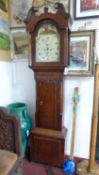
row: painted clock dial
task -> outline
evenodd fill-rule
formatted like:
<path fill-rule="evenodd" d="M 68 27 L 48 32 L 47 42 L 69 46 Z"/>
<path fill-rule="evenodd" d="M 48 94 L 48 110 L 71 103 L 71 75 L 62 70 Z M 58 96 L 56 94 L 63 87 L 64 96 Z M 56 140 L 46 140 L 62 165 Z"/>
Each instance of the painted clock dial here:
<path fill-rule="evenodd" d="M 60 36 L 57 29 L 54 25 L 50 24 L 44 24 L 39 30 L 36 36 L 36 62 L 58 62 L 60 57 Z"/>

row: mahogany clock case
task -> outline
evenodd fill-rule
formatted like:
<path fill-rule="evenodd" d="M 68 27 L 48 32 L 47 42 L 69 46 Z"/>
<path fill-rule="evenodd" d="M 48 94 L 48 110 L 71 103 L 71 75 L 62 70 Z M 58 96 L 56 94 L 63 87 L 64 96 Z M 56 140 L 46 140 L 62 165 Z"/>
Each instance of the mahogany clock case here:
<path fill-rule="evenodd" d="M 69 28 L 70 24 L 70 16 L 69 14 L 65 12 L 64 6 L 62 4 L 58 4 L 57 7 L 57 12 L 55 13 L 50 13 L 49 14 L 48 9 L 45 8 L 45 12 L 42 14 L 38 16 L 35 15 L 35 12 L 33 8 L 31 8 L 28 14 L 26 22 L 26 28 L 27 30 L 30 34 L 31 57 L 31 61 L 30 68 L 34 70 L 35 75 L 36 85 L 36 113 L 35 117 L 36 123 L 36 127 L 40 127 L 44 128 L 60 130 L 61 132 L 62 126 L 62 116 L 63 96 L 63 76 L 64 68 L 68 65 L 69 61 L 69 46 L 70 32 Z M 57 30 L 60 37 L 60 48 L 59 53 L 60 51 L 60 56 L 59 61 L 53 61 L 49 62 L 45 61 L 39 61 L 41 62 L 36 61 L 36 41 L 37 43 L 36 37 L 38 32 L 42 27 L 42 26 L 46 24 L 50 24 L 54 26 L 55 26 L 56 30 Z M 43 45 L 43 40 L 42 43 Z"/>
<path fill-rule="evenodd" d="M 63 4 L 57 3 L 57 13 L 49 13 L 47 7 L 42 15 L 36 16 L 35 11 L 32 7 L 28 14 L 26 22 L 26 28 L 30 35 L 30 44 L 29 42 L 31 52 L 30 55 L 31 55 L 30 62 L 30 67 L 34 72 L 36 84 L 36 109 L 35 118 L 36 124 L 35 128 L 31 131 L 30 136 L 30 153 L 31 161 L 35 161 L 40 163 L 44 163 L 49 165 L 62 167 L 64 162 L 64 152 L 65 144 L 66 132 L 63 132 L 62 120 L 63 98 L 63 75 L 64 69 L 69 63 L 69 48 L 70 32 L 69 28 L 70 24 L 70 14 L 66 13 Z M 59 59 L 52 58 L 46 54 L 45 54 L 44 59 L 40 56 L 38 60 L 37 54 L 37 50 L 36 46 L 38 46 L 37 41 L 37 37 L 40 30 L 42 31 L 42 26 L 53 25 L 56 30 L 60 39 L 56 41 L 59 41 Z M 46 48 L 46 44 L 44 44 L 45 50 L 49 50 Z M 40 40 L 40 45 L 42 42 L 46 40 Z M 49 43 L 47 47 L 50 47 Z M 45 57 L 49 57 L 47 60 Z"/>

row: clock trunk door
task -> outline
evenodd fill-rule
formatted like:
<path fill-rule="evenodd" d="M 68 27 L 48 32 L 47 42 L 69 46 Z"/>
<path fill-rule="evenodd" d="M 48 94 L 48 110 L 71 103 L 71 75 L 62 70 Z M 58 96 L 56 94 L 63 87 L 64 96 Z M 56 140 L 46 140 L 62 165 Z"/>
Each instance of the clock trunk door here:
<path fill-rule="evenodd" d="M 60 114 L 60 104 L 58 102 L 60 98 L 61 94 L 59 93 L 61 93 L 60 84 L 59 85 L 58 81 L 46 81 L 38 82 L 37 80 L 37 102 L 36 107 L 37 105 L 36 110 L 36 126 L 39 127 L 44 128 L 55 129 L 60 130 L 61 126 L 61 120 L 62 116 Z"/>

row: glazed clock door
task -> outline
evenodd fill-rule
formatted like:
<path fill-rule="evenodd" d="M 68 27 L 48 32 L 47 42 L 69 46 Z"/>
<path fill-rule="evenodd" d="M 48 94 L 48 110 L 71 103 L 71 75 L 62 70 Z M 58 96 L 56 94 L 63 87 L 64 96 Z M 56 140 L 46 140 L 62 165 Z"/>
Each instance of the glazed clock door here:
<path fill-rule="evenodd" d="M 60 57 L 60 36 L 55 26 L 51 24 L 43 24 L 40 29 L 39 29 L 37 34 L 36 37 L 36 62 L 58 62 Z"/>

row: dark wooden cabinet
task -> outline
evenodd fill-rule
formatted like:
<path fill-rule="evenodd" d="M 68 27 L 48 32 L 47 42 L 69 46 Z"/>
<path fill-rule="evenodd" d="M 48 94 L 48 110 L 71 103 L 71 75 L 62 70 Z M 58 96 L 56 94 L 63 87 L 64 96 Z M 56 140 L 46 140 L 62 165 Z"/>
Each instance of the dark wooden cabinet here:
<path fill-rule="evenodd" d="M 69 63 L 69 44 L 70 32 L 69 28 L 70 22 L 70 15 L 66 13 L 62 4 L 57 3 L 57 13 L 49 13 L 47 8 L 45 8 L 44 13 L 36 17 L 35 11 L 32 7 L 28 14 L 26 22 L 26 26 L 27 30 L 30 34 L 30 39 L 29 48 L 31 51 L 30 65 L 28 66 L 35 72 L 36 90 L 36 112 L 35 114 L 36 128 L 33 129 L 30 135 L 30 143 L 31 161 L 34 161 L 50 165 L 61 166 L 62 168 L 64 161 L 64 146 L 66 134 L 64 131 L 62 124 L 62 120 L 63 98 L 63 75 L 64 69 Z"/>

